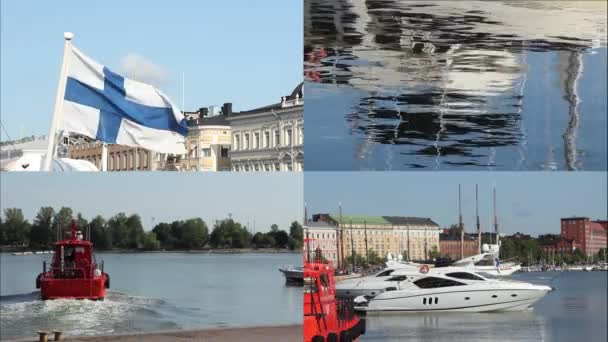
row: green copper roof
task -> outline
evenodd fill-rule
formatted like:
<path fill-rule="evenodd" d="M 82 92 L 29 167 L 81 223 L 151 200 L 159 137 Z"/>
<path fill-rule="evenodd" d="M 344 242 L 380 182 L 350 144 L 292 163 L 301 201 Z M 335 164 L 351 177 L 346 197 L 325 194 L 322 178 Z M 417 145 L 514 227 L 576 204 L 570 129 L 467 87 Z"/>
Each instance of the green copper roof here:
<path fill-rule="evenodd" d="M 355 215 L 346 215 L 342 214 L 342 222 L 344 225 L 348 224 L 352 221 L 353 224 L 363 224 L 363 223 L 375 225 L 390 225 L 392 224 L 381 216 L 377 216 Z M 330 214 L 332 219 L 339 223 L 340 221 L 340 214 Z"/>

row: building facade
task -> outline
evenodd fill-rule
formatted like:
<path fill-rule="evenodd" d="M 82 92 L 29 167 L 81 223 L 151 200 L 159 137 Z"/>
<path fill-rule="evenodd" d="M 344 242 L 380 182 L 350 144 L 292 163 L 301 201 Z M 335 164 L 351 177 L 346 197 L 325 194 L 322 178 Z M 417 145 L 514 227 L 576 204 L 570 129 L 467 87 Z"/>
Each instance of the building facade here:
<path fill-rule="evenodd" d="M 179 169 L 183 171 L 230 171 L 231 167 L 230 158 L 231 136 L 231 129 L 225 114 L 216 114 L 208 117 L 209 111 L 203 108 L 198 111 L 198 116 L 190 116 L 188 123 L 188 131 L 186 141 L 186 154 L 179 157 Z"/>
<path fill-rule="evenodd" d="M 303 84 L 299 84 L 289 96 L 282 97 L 280 103 L 248 111 L 244 111 L 230 114 L 227 118 L 232 129 L 232 142 L 230 155 L 232 171 L 260 171 L 264 172 L 279 171 L 303 171 Z"/>
<path fill-rule="evenodd" d="M 337 253 L 336 232 L 336 228 L 324 222 L 320 221 L 317 222 L 309 221 L 304 225 L 304 237 L 308 239 L 308 243 L 303 243 L 303 252 L 306 253 L 306 248 L 309 248 L 310 257 L 314 258 L 316 249 L 320 249 L 322 255 L 332 266 L 337 267 Z"/>
<path fill-rule="evenodd" d="M 407 260 L 425 260 L 429 258 L 429 253 L 434 249 L 440 252 L 439 234 L 441 230 L 435 222 L 428 218 L 392 216 L 368 216 L 321 214 L 317 214 L 312 216 L 315 222 L 324 222 L 335 228 L 339 228 L 338 242 L 339 248 L 338 255 L 342 261 L 351 255 L 353 250 L 357 254 L 366 256 L 366 250 L 373 250 L 381 257 L 385 257 L 389 252 L 393 255 L 404 254 Z"/>
<path fill-rule="evenodd" d="M 586 217 L 573 217 L 569 218 L 561 218 L 561 230 L 560 234 L 562 239 L 569 240 L 573 240 L 576 245 L 579 245 L 583 252 L 587 255 L 594 255 L 601 249 L 607 247 L 607 230 L 604 221 L 592 221 Z"/>
<path fill-rule="evenodd" d="M 455 260 L 460 260 L 460 259 L 479 254 L 478 242 L 476 239 L 472 239 L 466 238 L 462 243 L 460 239 L 440 239 L 440 256 L 448 258 Z M 461 245 L 464 247 L 461 249 Z"/>
<path fill-rule="evenodd" d="M 106 145 L 107 151 L 106 165 L 105 166 L 107 171 L 152 171 L 158 169 L 158 153 L 153 152 L 145 149 L 113 144 Z M 70 137 L 68 146 L 69 158 L 75 159 L 86 160 L 94 164 L 99 170 L 103 170 L 102 159 L 102 143 L 93 139 L 80 137 Z"/>

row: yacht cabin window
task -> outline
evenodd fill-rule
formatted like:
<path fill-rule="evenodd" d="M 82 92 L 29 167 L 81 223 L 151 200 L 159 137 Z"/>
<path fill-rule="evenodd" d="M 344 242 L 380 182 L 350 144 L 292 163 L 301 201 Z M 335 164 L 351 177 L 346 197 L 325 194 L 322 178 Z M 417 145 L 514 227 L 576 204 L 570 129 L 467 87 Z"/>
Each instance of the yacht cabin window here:
<path fill-rule="evenodd" d="M 464 272 L 454 272 L 452 273 L 446 273 L 446 276 L 453 278 L 468 280 L 484 280 L 484 279 L 472 273 Z"/>
<path fill-rule="evenodd" d="M 460 286 L 465 284 L 452 280 L 448 279 L 433 277 L 427 277 L 414 281 L 413 283 L 420 288 L 435 288 L 455 286 Z"/>
<path fill-rule="evenodd" d="M 398 276 L 394 276 L 386 280 L 387 281 L 403 281 L 407 279 L 407 276 L 403 275 L 396 275 Z"/>
<path fill-rule="evenodd" d="M 386 270 L 381 272 L 376 275 L 376 277 L 381 277 L 388 276 L 395 270 L 390 269 L 388 270 Z"/>

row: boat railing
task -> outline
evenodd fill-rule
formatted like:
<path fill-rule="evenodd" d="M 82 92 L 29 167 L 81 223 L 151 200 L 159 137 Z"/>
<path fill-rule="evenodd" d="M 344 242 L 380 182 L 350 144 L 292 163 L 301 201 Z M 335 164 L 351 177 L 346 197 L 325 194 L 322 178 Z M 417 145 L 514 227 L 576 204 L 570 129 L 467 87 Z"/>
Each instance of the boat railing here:
<path fill-rule="evenodd" d="M 59 279 L 82 278 L 90 278 L 86 274 L 90 274 L 90 272 L 87 273 L 86 267 L 81 267 L 75 266 L 71 267 L 67 267 L 55 267 L 51 268 L 52 278 Z"/>

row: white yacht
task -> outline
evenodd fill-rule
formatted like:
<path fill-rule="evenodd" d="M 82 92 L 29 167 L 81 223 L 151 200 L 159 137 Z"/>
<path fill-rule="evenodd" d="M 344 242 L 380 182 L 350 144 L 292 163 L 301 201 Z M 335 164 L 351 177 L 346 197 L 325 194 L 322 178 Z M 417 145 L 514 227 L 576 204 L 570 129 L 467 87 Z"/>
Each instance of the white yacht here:
<path fill-rule="evenodd" d="M 469 268 L 471 271 L 482 272 L 496 276 L 509 276 L 521 269 L 521 265 L 513 262 L 500 262 L 499 257 L 499 245 L 490 245 L 484 244 L 482 247 L 482 253 L 465 258 L 462 259 L 453 263 L 452 266 L 457 267 Z"/>
<path fill-rule="evenodd" d="M 496 279 L 489 275 L 470 271 L 464 268 L 450 267 L 428 269 L 427 273 L 417 272 L 407 269 L 385 270 L 370 277 L 360 278 L 358 283 L 354 280 L 337 285 L 337 292 L 349 297 L 358 294 L 355 299 L 357 310 L 368 312 L 401 312 L 446 311 L 483 312 L 494 311 L 519 311 L 527 309 L 553 289 L 547 286 L 509 280 Z"/>

